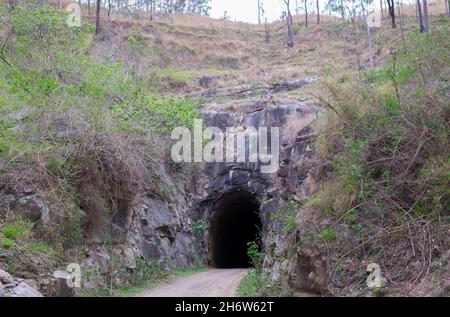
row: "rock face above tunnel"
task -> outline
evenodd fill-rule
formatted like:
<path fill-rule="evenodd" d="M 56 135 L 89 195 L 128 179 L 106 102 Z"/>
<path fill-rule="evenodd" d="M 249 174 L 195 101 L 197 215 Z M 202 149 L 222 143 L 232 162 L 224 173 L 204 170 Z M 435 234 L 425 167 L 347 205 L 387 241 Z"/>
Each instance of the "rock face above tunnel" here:
<path fill-rule="evenodd" d="M 306 160 L 313 155 L 309 143 L 313 134 L 311 123 L 316 120 L 322 109 L 314 105 L 298 104 L 286 105 L 272 106 L 262 109 L 254 110 L 254 105 L 250 105 L 241 109 L 240 113 L 210 111 L 204 112 L 204 126 L 217 127 L 224 131 L 230 127 L 247 129 L 252 127 L 256 129 L 265 127 L 270 128 L 279 128 L 280 134 L 280 155 L 279 168 L 276 173 L 261 173 L 261 163 L 238 163 L 220 162 L 206 163 L 204 171 L 208 179 L 206 191 L 208 199 L 214 199 L 224 193 L 240 190 L 245 190 L 261 196 L 280 185 L 292 188 L 298 186 L 302 179 L 296 179 L 296 174 L 291 172 L 296 168 L 293 163 L 301 159 Z M 269 142 L 267 152 L 272 153 L 272 149 Z"/>
<path fill-rule="evenodd" d="M 253 104 L 239 108 L 239 111 L 230 112 L 224 111 L 204 111 L 204 126 L 214 126 L 220 128 L 223 132 L 228 127 L 243 128 L 278 127 L 280 132 L 279 167 L 275 173 L 261 173 L 260 163 L 215 162 L 206 164 L 204 171 L 207 181 L 203 197 L 199 198 L 195 207 L 198 217 L 210 221 L 210 233 L 205 235 L 203 248 L 208 251 L 209 264 L 217 265 L 216 253 L 214 249 L 218 247 L 215 236 L 217 233 L 215 227 L 219 221 L 216 217 L 218 213 L 223 213 L 223 200 L 234 193 L 244 193 L 258 202 L 262 249 L 265 254 L 264 267 L 272 271 L 275 279 L 282 275 L 290 274 L 290 263 L 278 260 L 276 254 L 272 254 L 270 250 L 286 250 L 286 238 L 282 230 L 275 220 L 280 209 L 284 208 L 288 200 L 293 199 L 300 200 L 313 192 L 316 186 L 310 167 L 314 161 L 314 152 L 311 146 L 311 141 L 314 134 L 312 124 L 322 112 L 320 107 L 310 104 L 269 105 Z M 274 150 L 269 143 L 269 153 Z M 228 234 L 233 234 L 233 230 L 229 230 Z"/>

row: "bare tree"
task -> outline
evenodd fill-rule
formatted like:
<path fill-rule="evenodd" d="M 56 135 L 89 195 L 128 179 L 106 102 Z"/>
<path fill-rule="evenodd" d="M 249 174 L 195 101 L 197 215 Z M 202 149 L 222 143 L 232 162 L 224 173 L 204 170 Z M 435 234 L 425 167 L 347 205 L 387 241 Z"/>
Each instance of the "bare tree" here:
<path fill-rule="evenodd" d="M 428 32 L 429 28 L 428 15 L 428 9 L 427 0 L 423 0 L 423 18 L 424 28 L 424 32 Z"/>
<path fill-rule="evenodd" d="M 403 44 L 404 49 L 406 52 L 406 44 L 404 34 L 404 27 L 403 29 L 404 24 L 403 19 L 402 4 L 402 0 L 397 0 L 398 12 L 399 17 L 400 21 L 400 28 L 401 36 Z"/>
<path fill-rule="evenodd" d="M 316 0 L 316 4 L 317 16 L 317 24 L 320 24 L 320 13 L 319 0 Z"/>
<path fill-rule="evenodd" d="M 367 37 L 368 41 L 369 59 L 370 68 L 373 68 L 374 66 L 373 58 L 372 45 L 372 38 L 369 24 L 367 21 L 367 15 L 365 5 L 363 0 L 360 0 L 361 9 L 364 20 L 366 27 Z"/>
<path fill-rule="evenodd" d="M 294 46 L 293 39 L 292 25 L 293 23 L 292 17 L 290 9 L 290 0 L 283 0 L 286 6 L 286 15 L 288 34 L 288 41 L 287 43 L 288 47 L 292 47 Z"/>
<path fill-rule="evenodd" d="M 396 28 L 395 16 L 394 1 L 395 0 L 386 0 L 388 7 L 389 17 L 390 15 L 391 20 L 392 28 Z"/>
<path fill-rule="evenodd" d="M 308 13 L 307 0 L 304 0 L 304 4 L 305 16 L 305 26 L 308 27 Z"/>
<path fill-rule="evenodd" d="M 266 16 L 265 19 L 265 41 L 268 43 L 270 40 L 270 31 L 268 21 Z"/>
<path fill-rule="evenodd" d="M 101 0 L 97 0 L 96 7 L 96 25 L 95 34 L 99 34 L 100 30 L 100 12 L 101 4 Z"/>
<path fill-rule="evenodd" d="M 424 27 L 422 11 L 421 7 L 420 0 L 417 0 L 417 8 L 418 16 L 419 20 L 420 32 L 425 32 L 425 27 Z"/>
<path fill-rule="evenodd" d="M 261 24 L 261 3 L 260 1 L 262 0 L 258 0 L 258 24 Z"/>
<path fill-rule="evenodd" d="M 384 16 L 383 3 L 383 0 L 380 0 L 380 5 L 381 17 L 383 20 Z"/>
<path fill-rule="evenodd" d="M 148 0 L 149 3 L 150 1 L 150 18 L 149 16 L 150 23 L 153 19 L 153 14 L 155 7 L 155 0 Z"/>

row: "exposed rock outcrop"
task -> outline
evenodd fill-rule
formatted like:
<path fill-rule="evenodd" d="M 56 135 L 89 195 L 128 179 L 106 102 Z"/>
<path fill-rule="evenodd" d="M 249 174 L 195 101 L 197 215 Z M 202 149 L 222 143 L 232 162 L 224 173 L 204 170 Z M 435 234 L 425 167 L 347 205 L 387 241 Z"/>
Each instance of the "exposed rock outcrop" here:
<path fill-rule="evenodd" d="M 0 297 L 44 297 L 37 289 L 38 287 L 36 282 L 32 280 L 26 280 L 18 278 L 13 278 L 10 274 L 5 271 L 0 269 Z"/>
<path fill-rule="evenodd" d="M 261 231 L 261 241 L 264 258 L 263 267 L 273 278 L 298 291 L 320 294 L 328 292 L 326 265 L 319 254 L 315 254 L 313 250 L 300 245 L 296 238 L 301 234 L 295 230 L 286 233 L 280 220 L 289 201 L 293 200 L 300 203 L 317 189 L 320 179 L 320 169 L 315 164 L 314 152 L 310 144 L 314 135 L 313 123 L 320 114 L 322 109 L 313 105 L 303 104 L 292 104 L 288 105 L 270 105 L 255 108 L 251 105 L 239 108 L 239 112 L 215 111 L 204 112 L 204 125 L 209 126 L 217 126 L 223 130 L 227 127 L 255 128 L 264 127 L 280 127 L 280 166 L 276 173 L 260 173 L 260 163 L 207 163 L 204 170 L 208 180 L 204 196 L 198 200 L 196 207 L 198 217 L 207 220 L 213 219 L 221 197 L 231 192 L 247 192 L 257 199 L 262 226 Z M 209 251 L 209 263 L 214 264 L 211 254 L 213 240 L 205 234 L 203 247 Z"/>

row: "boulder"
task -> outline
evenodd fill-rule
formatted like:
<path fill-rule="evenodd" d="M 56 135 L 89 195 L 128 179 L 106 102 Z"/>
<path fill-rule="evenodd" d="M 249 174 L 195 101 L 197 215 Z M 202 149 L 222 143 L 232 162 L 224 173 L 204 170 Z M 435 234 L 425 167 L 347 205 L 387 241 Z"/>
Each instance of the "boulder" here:
<path fill-rule="evenodd" d="M 136 262 L 135 255 L 132 248 L 125 248 L 123 251 L 124 259 L 123 257 L 126 267 L 130 269 L 135 269 L 136 267 Z"/>
<path fill-rule="evenodd" d="M 198 85 L 203 88 L 208 88 L 215 82 L 220 80 L 222 78 L 219 76 L 202 76 L 202 77 L 198 79 Z"/>
<path fill-rule="evenodd" d="M 16 207 L 18 215 L 23 216 L 27 218 L 32 221 L 38 221 L 42 219 L 44 222 L 48 222 L 49 210 L 47 206 L 39 199 L 34 196 L 25 196 L 20 198 Z"/>
<path fill-rule="evenodd" d="M 5 271 L 0 269 L 0 283 L 5 284 L 12 284 L 14 283 L 14 279 L 13 278 L 9 273 Z"/>
<path fill-rule="evenodd" d="M 28 184 L 23 187 L 22 192 L 26 195 L 31 195 L 36 193 L 36 188 L 35 186 L 31 184 Z"/>
<path fill-rule="evenodd" d="M 15 199 L 14 195 L 10 194 L 5 194 L 7 195 L 2 195 L 0 198 L 0 209 L 10 209 L 14 207 L 16 199 Z"/>
<path fill-rule="evenodd" d="M 16 287 L 12 289 L 12 290 L 9 294 L 10 297 L 43 297 L 43 296 L 40 292 L 24 282 L 20 282 Z"/>

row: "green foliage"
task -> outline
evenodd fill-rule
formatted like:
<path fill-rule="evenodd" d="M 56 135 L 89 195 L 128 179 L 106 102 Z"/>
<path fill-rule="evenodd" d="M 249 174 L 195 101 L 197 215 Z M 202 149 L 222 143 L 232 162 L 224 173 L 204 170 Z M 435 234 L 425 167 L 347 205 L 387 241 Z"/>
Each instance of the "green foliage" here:
<path fill-rule="evenodd" d="M 282 226 L 282 232 L 285 234 L 289 234 L 295 231 L 296 227 L 296 217 L 301 207 L 298 202 L 295 201 L 291 199 L 287 202 L 287 206 L 286 209 L 283 209 L 275 213 L 272 213 L 271 218 L 272 221 L 279 220 Z"/>
<path fill-rule="evenodd" d="M 179 99 L 175 98 L 169 99 L 165 99 L 148 96 L 142 96 L 135 99 L 132 104 L 127 103 L 117 104 L 112 107 L 112 113 L 122 124 L 122 129 L 127 129 L 146 130 L 151 129 L 161 135 L 168 135 L 176 127 L 193 127 L 194 120 L 199 118 L 200 114 L 196 106 L 192 100 L 188 99 Z"/>
<path fill-rule="evenodd" d="M 0 154 L 7 152 L 9 149 L 9 145 L 5 139 L 0 137 Z"/>
<path fill-rule="evenodd" d="M 31 234 L 31 231 L 34 225 L 31 221 L 23 219 L 19 219 L 14 221 L 7 225 L 2 228 L 1 227 L 1 231 L 4 236 L 5 237 L 9 239 L 15 240 L 24 239 L 28 238 Z"/>
<path fill-rule="evenodd" d="M 55 256 L 56 254 L 56 252 L 51 246 L 44 242 L 30 242 L 25 245 L 25 246 L 27 249 L 33 252 L 43 253 L 51 256 Z"/>
<path fill-rule="evenodd" d="M 417 245 L 427 239 L 446 241 L 447 234 L 443 221 L 448 214 L 450 203 L 450 184 L 445 172 L 450 170 L 450 113 L 447 90 L 450 67 L 448 33 L 448 24 L 439 27 L 426 34 L 415 33 L 406 37 L 404 51 L 402 43 L 395 49 L 384 67 L 365 72 L 363 80 L 359 77 L 344 81 L 328 83 L 336 112 L 328 112 L 321 123 L 316 143 L 316 149 L 329 169 L 328 178 L 308 202 L 324 218 L 332 223 L 332 227 L 320 231 L 316 240 L 318 249 L 321 240 L 326 240 L 330 259 L 339 259 L 340 263 L 334 263 L 337 274 L 339 265 L 345 262 L 344 258 L 371 256 L 371 260 L 383 266 L 383 270 L 393 272 L 396 279 L 406 280 L 411 276 L 418 276 L 420 270 L 410 265 L 419 257 L 429 257 L 428 251 L 415 248 L 411 252 L 406 245 Z M 402 253 L 402 270 L 398 270 L 398 261 L 394 260 L 400 249 Z"/>
<path fill-rule="evenodd" d="M 64 236 L 63 245 L 67 248 L 75 245 L 79 245 L 83 240 L 83 233 L 80 208 L 77 204 L 73 203 L 70 216 L 67 220 L 65 224 L 64 231 Z"/>
<path fill-rule="evenodd" d="M 66 24 L 67 14 L 54 9 L 50 6 L 30 6 L 8 12 L 9 19 L 4 20 L 5 28 L 12 28 L 18 35 L 12 38 L 14 50 L 6 50 L 6 56 L 14 65 L 13 69 L 2 65 L 1 69 L 7 81 L 6 88 L 13 94 L 37 109 L 41 107 L 44 114 L 50 108 L 53 113 L 71 111 L 75 107 L 88 125 L 100 130 L 112 125 L 118 129 L 142 132 L 152 130 L 166 136 L 175 126 L 191 126 L 194 119 L 200 116 L 193 100 L 173 98 L 166 99 L 153 96 L 149 93 L 150 89 L 142 82 L 127 78 L 127 71 L 122 64 L 106 64 L 100 63 L 86 54 L 86 50 L 90 44 L 90 35 L 92 28 L 84 23 L 81 28 L 69 28 Z M 128 38 L 126 45 L 136 56 L 145 49 L 145 39 L 137 33 Z M 3 153 L 7 148 L 0 134 L 0 147 Z"/>
<path fill-rule="evenodd" d="M 260 272 L 262 263 L 263 255 L 261 254 L 260 247 L 258 241 L 252 241 L 247 243 L 247 255 L 254 267 L 257 272 Z"/>
<path fill-rule="evenodd" d="M 283 289 L 279 283 L 271 281 L 269 277 L 261 274 L 254 270 L 250 270 L 247 274 L 241 281 L 238 287 L 237 291 L 238 297 L 281 297 L 286 295 L 286 293 Z"/>
<path fill-rule="evenodd" d="M 208 223 L 204 220 L 198 220 L 192 224 L 192 232 L 196 235 L 202 235 L 208 228 Z"/>
<path fill-rule="evenodd" d="M 0 240 L 0 244 L 3 248 L 8 249 L 12 247 L 13 247 L 14 243 L 14 241 L 8 238 L 1 238 Z"/>
<path fill-rule="evenodd" d="M 334 240 L 337 236 L 336 232 L 330 229 L 325 229 L 320 232 L 321 237 L 328 241 Z"/>

